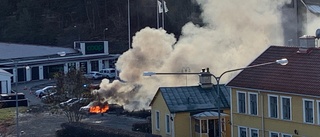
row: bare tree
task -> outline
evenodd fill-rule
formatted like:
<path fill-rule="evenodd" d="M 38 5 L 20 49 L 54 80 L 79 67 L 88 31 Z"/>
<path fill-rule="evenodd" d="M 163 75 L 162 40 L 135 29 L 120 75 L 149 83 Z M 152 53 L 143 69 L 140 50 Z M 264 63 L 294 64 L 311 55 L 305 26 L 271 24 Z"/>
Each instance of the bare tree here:
<path fill-rule="evenodd" d="M 55 75 L 55 77 L 57 84 L 57 89 L 61 91 L 59 96 L 63 96 L 69 98 L 76 98 L 79 100 L 84 96 L 88 97 L 87 94 L 90 94 L 90 90 L 87 85 L 88 85 L 90 81 L 83 76 L 81 71 L 77 70 L 71 70 L 66 74 L 62 74 L 62 73 Z M 61 106 L 62 109 L 67 117 L 69 122 L 80 122 L 84 115 L 78 110 L 84 105 L 85 105 L 91 101 L 91 99 L 89 99 L 83 102 L 81 101 L 73 104 L 66 104 L 65 106 Z"/>

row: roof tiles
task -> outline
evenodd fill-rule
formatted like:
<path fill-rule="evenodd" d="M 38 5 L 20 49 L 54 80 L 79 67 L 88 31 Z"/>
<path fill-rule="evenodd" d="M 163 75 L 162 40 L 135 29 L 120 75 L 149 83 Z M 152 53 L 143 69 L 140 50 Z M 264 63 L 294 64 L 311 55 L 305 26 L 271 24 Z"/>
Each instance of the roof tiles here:
<path fill-rule="evenodd" d="M 287 58 L 289 62 L 287 65 L 283 66 L 276 64 L 246 69 L 241 72 L 233 79 L 226 86 L 264 90 L 274 91 L 299 94 L 312 95 L 320 96 L 320 88 L 319 84 L 320 80 L 320 48 L 310 48 L 307 53 L 298 53 L 299 49 L 298 47 L 289 47 L 271 46 L 249 65 L 253 65 L 273 61 L 283 58 Z"/>
<path fill-rule="evenodd" d="M 172 112 L 182 112 L 199 110 L 210 109 L 216 109 L 218 106 L 218 102 L 217 97 L 218 99 L 217 90 L 217 86 L 214 86 L 214 88 L 202 88 L 199 86 L 186 86 L 182 87 L 160 87 L 159 90 L 161 93 L 171 113 Z M 227 89 L 225 85 L 220 85 L 221 101 L 221 108 L 229 108 L 230 98 L 228 87 Z"/>

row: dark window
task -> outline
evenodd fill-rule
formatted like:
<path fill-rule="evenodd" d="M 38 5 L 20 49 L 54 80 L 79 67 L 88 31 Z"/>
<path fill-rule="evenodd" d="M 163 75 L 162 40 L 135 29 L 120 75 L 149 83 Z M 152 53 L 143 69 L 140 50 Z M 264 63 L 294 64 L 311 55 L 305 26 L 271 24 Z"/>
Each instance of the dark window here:
<path fill-rule="evenodd" d="M 245 97 L 245 93 L 238 92 L 238 109 L 239 113 L 246 113 L 246 108 Z"/>
<path fill-rule="evenodd" d="M 291 110 L 290 106 L 291 106 L 290 98 L 282 98 L 282 118 L 286 120 L 290 120 L 291 118 Z"/>
<path fill-rule="evenodd" d="M 275 118 L 279 117 L 278 116 L 278 99 L 277 101 L 278 98 L 274 96 L 269 96 L 269 102 L 270 100 L 269 105 L 270 109 L 269 112 L 270 110 L 269 114 L 270 112 L 270 117 Z"/>
<path fill-rule="evenodd" d="M 250 114 L 255 115 L 257 115 L 257 94 L 249 94 L 250 98 Z"/>

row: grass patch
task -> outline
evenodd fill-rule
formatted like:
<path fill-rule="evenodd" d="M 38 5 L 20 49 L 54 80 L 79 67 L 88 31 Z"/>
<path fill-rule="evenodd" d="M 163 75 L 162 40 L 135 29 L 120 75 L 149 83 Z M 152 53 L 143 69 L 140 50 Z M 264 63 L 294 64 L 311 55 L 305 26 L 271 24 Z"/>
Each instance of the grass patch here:
<path fill-rule="evenodd" d="M 4 121 L 13 120 L 15 118 L 16 114 L 16 108 L 14 107 L 10 107 L 12 108 L 1 108 L 0 111 L 0 122 Z M 28 107 L 19 107 L 19 113 L 24 112 L 26 112 L 27 108 Z"/>

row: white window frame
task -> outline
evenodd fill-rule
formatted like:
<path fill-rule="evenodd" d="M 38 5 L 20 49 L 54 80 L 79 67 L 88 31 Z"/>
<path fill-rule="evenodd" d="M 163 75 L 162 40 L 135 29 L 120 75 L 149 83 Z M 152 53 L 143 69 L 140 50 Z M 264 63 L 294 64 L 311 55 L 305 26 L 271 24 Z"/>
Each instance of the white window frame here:
<path fill-rule="evenodd" d="M 317 113 L 318 115 L 317 116 L 319 126 L 320 124 L 320 100 L 317 100 Z"/>
<path fill-rule="evenodd" d="M 246 102 L 247 98 L 247 93 L 242 91 L 237 91 L 237 112 L 242 114 L 246 114 L 247 112 L 247 100 Z M 245 97 L 244 100 L 245 101 L 244 106 L 245 107 L 244 110 L 245 108 L 244 113 L 240 112 L 240 108 L 239 97 L 239 93 L 244 94 Z"/>
<path fill-rule="evenodd" d="M 238 137 L 242 137 L 240 136 L 241 134 L 240 135 L 241 131 L 240 129 L 242 128 L 245 128 L 246 132 L 246 137 L 248 136 L 248 128 L 243 126 L 238 126 Z"/>
<path fill-rule="evenodd" d="M 287 96 L 280 96 L 280 109 L 281 107 L 280 111 L 281 119 L 286 120 L 292 120 L 292 101 L 291 97 Z M 283 114 L 283 99 L 282 101 L 283 98 L 288 99 L 289 99 L 290 105 L 290 113 L 289 111 L 290 115 L 290 118 L 288 119 L 284 119 Z"/>
<path fill-rule="evenodd" d="M 155 113 L 155 128 L 156 130 L 160 130 L 160 111 L 156 110 Z"/>
<path fill-rule="evenodd" d="M 258 101 L 259 103 L 258 98 L 258 93 L 250 92 L 248 94 L 248 113 L 252 115 L 258 115 L 259 114 L 258 111 L 259 113 L 258 108 L 259 108 L 258 105 L 259 107 Z M 256 95 L 256 104 L 257 104 L 256 108 L 257 114 L 252 114 L 251 111 L 252 108 L 251 103 L 251 96 L 249 95 L 253 95 L 251 94 Z"/>
<path fill-rule="evenodd" d="M 167 114 L 165 116 L 165 125 L 166 129 L 165 127 L 166 133 L 166 134 L 170 134 L 171 133 L 170 124 L 170 116 L 171 115 Z"/>
<path fill-rule="evenodd" d="M 315 122 L 315 121 L 314 118 L 315 120 L 314 113 L 315 109 L 314 106 L 314 100 L 312 99 L 303 99 L 303 122 L 305 123 L 314 124 Z M 306 118 L 305 115 L 306 117 L 305 113 L 306 115 L 305 108 L 305 101 L 311 101 L 312 103 L 312 115 L 313 117 L 312 122 L 306 122 Z"/>
<path fill-rule="evenodd" d="M 283 137 L 287 136 L 292 137 L 292 135 L 291 134 L 287 134 L 283 133 L 282 132 L 281 137 Z"/>
<path fill-rule="evenodd" d="M 279 118 L 279 102 L 278 95 L 272 95 L 268 94 L 268 116 L 271 118 Z M 271 108 L 270 103 L 270 97 L 276 97 L 277 101 L 277 117 L 271 117 L 271 110 L 270 106 Z"/>
<path fill-rule="evenodd" d="M 253 128 L 249 128 L 249 137 L 252 137 L 252 130 L 256 130 L 258 135 L 258 137 L 259 137 L 259 129 Z"/>
<path fill-rule="evenodd" d="M 273 137 L 270 135 L 274 133 L 278 135 L 278 137 L 280 137 L 280 133 L 278 132 L 269 131 L 269 137 Z"/>

